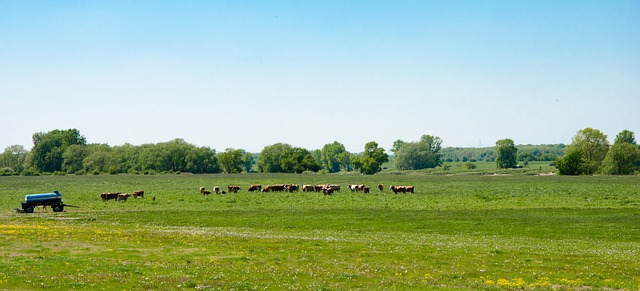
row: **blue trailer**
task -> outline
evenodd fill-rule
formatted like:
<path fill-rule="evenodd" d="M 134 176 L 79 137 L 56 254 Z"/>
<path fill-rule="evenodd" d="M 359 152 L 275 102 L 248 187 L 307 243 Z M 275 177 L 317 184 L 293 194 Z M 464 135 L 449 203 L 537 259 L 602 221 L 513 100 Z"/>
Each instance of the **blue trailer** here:
<path fill-rule="evenodd" d="M 54 212 L 62 212 L 65 206 L 62 200 L 62 194 L 57 190 L 55 190 L 51 193 L 33 194 L 29 194 L 25 196 L 25 202 L 22 203 L 22 212 L 29 213 L 33 213 L 36 206 L 50 206 Z"/>

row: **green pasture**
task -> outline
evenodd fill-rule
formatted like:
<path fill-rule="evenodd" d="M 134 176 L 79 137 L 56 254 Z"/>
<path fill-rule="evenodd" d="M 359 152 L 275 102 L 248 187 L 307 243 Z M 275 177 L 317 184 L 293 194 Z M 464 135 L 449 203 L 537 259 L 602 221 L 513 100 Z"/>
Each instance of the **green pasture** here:
<path fill-rule="evenodd" d="M 566 177 L 535 174 L 551 172 L 541 164 L 532 170 L 520 169 L 485 176 L 483 167 L 466 176 L 459 171 L 446 173 L 398 172 L 368 176 L 354 174 L 122 175 L 17 177 L 0 177 L 0 289 L 172 290 L 177 289 L 207 290 L 300 289 L 304 290 L 511 289 L 586 290 L 639 290 L 640 283 L 640 177 L 593 176 L 589 177 Z M 336 183 L 344 188 L 331 197 L 315 193 L 247 193 L 247 186 L 256 183 L 264 185 L 282 183 L 309 184 Z M 38 208 L 32 215 L 13 212 L 27 194 L 49 192 L 55 189 L 61 191 L 64 203 L 75 206 L 58 213 Z M 101 192 L 129 192 L 145 189 L 145 198 L 103 202 L 98 198 Z M 243 190 L 236 194 L 201 196 L 198 187 L 225 186 L 238 184 Z M 416 194 L 393 194 L 387 187 L 392 184 L 416 186 Z M 365 184 L 373 187 L 370 194 L 352 193 L 346 189 L 346 184 Z M 373 189 L 378 183 L 385 186 L 383 193 Z"/>

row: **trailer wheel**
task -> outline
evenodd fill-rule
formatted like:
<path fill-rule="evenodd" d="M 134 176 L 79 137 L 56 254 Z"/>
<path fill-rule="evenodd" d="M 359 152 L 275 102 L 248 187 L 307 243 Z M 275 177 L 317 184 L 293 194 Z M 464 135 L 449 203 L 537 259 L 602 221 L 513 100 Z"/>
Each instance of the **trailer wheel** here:
<path fill-rule="evenodd" d="M 24 212 L 27 213 L 33 213 L 34 211 L 34 210 L 33 206 L 28 206 L 24 208 Z"/>
<path fill-rule="evenodd" d="M 61 205 L 54 205 L 52 208 L 53 212 L 62 212 L 63 210 L 63 206 Z"/>

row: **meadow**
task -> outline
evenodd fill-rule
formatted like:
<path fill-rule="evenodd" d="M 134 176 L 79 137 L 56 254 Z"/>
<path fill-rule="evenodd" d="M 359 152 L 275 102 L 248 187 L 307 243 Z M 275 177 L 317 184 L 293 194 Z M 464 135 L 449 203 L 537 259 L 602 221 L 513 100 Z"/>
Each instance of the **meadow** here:
<path fill-rule="evenodd" d="M 381 174 L 370 176 L 355 174 L 275 174 L 195 175 L 191 174 L 0 177 L 0 289 L 180 290 L 197 289 L 251 290 L 255 289 L 354 290 L 463 289 L 640 290 L 640 177 L 593 176 L 587 177 L 538 176 L 515 170 L 487 176 L 481 172 L 451 175 L 415 172 Z M 332 183 L 341 184 L 344 190 L 329 197 L 319 193 L 248 193 L 246 187 L 256 182 L 263 185 L 282 183 L 311 184 Z M 64 203 L 75 206 L 58 213 L 38 208 L 34 214 L 15 213 L 12 209 L 19 206 L 25 194 L 49 192 L 55 189 L 61 191 Z M 99 193 L 111 191 L 130 192 L 145 189 L 145 198 L 102 202 Z M 202 196 L 198 191 L 199 187 L 227 186 L 240 185 L 244 189 L 236 194 Z M 347 191 L 346 184 L 384 184 L 385 190 L 363 194 Z M 393 194 L 387 187 L 392 184 L 416 186 L 416 194 Z"/>

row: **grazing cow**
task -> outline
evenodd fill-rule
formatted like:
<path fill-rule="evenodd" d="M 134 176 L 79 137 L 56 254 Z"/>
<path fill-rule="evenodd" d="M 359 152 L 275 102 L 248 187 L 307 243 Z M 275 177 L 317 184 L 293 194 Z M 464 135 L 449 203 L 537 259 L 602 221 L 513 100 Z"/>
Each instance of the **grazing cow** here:
<path fill-rule="evenodd" d="M 220 187 L 218 186 L 214 186 L 213 188 L 213 192 L 217 194 L 221 193 L 220 192 Z"/>
<path fill-rule="evenodd" d="M 199 190 L 201 194 L 204 194 L 204 191 L 207 190 L 203 187 L 199 187 L 201 188 Z"/>
<path fill-rule="evenodd" d="M 286 185 L 282 184 L 277 184 L 273 185 L 270 185 L 270 191 L 275 192 L 282 192 L 286 190 Z"/>
<path fill-rule="evenodd" d="M 239 186 L 231 185 L 233 186 L 228 186 L 228 193 L 237 193 L 240 189 L 240 187 Z"/>
<path fill-rule="evenodd" d="M 125 194 L 118 194 L 117 197 L 116 201 L 127 201 L 127 199 L 132 195 L 128 193 Z"/>
<path fill-rule="evenodd" d="M 335 191 L 333 192 L 340 192 L 341 187 L 340 186 L 340 185 L 335 184 L 331 184 L 327 186 L 331 188 Z"/>
<path fill-rule="evenodd" d="M 262 185 L 258 184 L 253 184 L 249 186 L 248 190 L 249 192 L 260 191 L 262 189 Z"/>
<path fill-rule="evenodd" d="M 261 191 L 262 192 L 267 192 L 271 191 L 271 186 L 269 185 L 266 186 L 265 185 Z"/>
<path fill-rule="evenodd" d="M 384 186 L 381 184 L 380 184 L 377 186 L 379 191 L 383 191 L 384 190 Z"/>
<path fill-rule="evenodd" d="M 302 191 L 305 192 L 313 192 L 315 190 L 313 185 L 303 185 L 302 187 Z"/>
<path fill-rule="evenodd" d="M 364 187 L 363 188 L 363 192 L 364 194 L 368 194 L 370 191 L 370 187 L 366 186 Z"/>
<path fill-rule="evenodd" d="M 412 186 L 393 186 L 393 185 L 389 187 L 396 195 L 398 192 L 405 193 L 407 192 L 414 193 L 414 187 Z"/>
<path fill-rule="evenodd" d="M 330 185 L 325 184 L 322 184 L 314 186 L 314 190 L 317 192 L 324 192 L 324 189 L 328 187 Z"/>
<path fill-rule="evenodd" d="M 144 198 L 144 190 L 137 190 L 132 193 L 132 196 L 137 199 L 139 197 Z"/>
<path fill-rule="evenodd" d="M 201 193 L 204 195 L 208 195 L 211 194 L 211 191 L 207 190 L 205 190 Z"/>
<path fill-rule="evenodd" d="M 107 202 L 105 201 L 112 200 L 116 200 L 118 199 L 118 195 L 122 193 L 119 192 L 106 192 L 100 194 L 101 200 Z"/>
<path fill-rule="evenodd" d="M 322 189 L 324 195 L 332 195 L 334 193 L 334 189 L 330 187 L 325 187 L 324 189 L 323 187 L 323 191 Z"/>
<path fill-rule="evenodd" d="M 295 192 L 299 191 L 299 186 L 296 184 L 288 184 L 287 187 L 287 191 L 290 192 Z"/>

